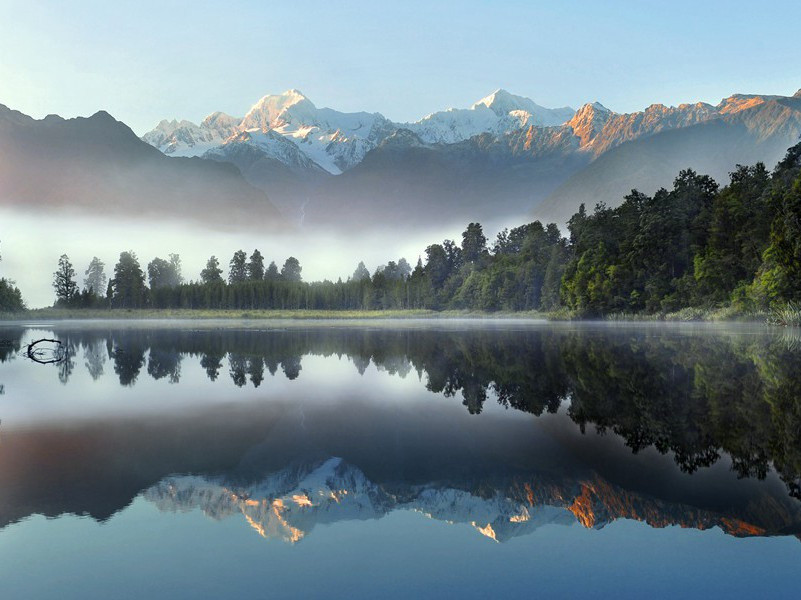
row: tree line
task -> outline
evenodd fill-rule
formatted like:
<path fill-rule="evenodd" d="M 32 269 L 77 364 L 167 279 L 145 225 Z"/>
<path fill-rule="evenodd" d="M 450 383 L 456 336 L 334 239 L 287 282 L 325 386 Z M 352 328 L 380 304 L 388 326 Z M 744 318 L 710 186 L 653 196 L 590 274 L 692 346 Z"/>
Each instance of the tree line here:
<path fill-rule="evenodd" d="M 198 278 L 185 281 L 179 254 L 155 258 L 143 268 L 134 251 L 122 252 L 110 278 L 102 261 L 95 257 L 86 269 L 83 288 L 77 283 L 75 269 L 66 254 L 60 257 L 53 281 L 57 306 L 130 308 L 375 310 L 380 309 L 466 309 L 488 311 L 554 310 L 564 307 L 579 315 L 600 315 L 616 312 L 666 313 L 689 307 L 711 308 L 733 306 L 746 311 L 801 301 L 801 143 L 791 148 L 771 174 L 763 164 L 737 166 L 724 188 L 711 178 L 688 169 L 678 173 L 671 190 L 661 189 L 651 196 L 634 190 L 615 208 L 599 203 L 590 214 L 583 205 L 569 220 L 565 237 L 556 225 L 537 221 L 501 232 L 489 242 L 480 223 L 469 223 L 459 241 L 449 240 L 429 245 L 413 267 L 402 257 L 370 272 L 362 261 L 347 280 L 307 282 L 301 278 L 302 267 L 296 257 L 287 258 L 280 270 L 274 261 L 267 266 L 261 252 L 238 250 L 230 259 L 226 278 L 219 259 L 211 255 Z M 0 297 L 13 296 L 0 307 L 21 306 L 19 291 L 0 279 Z"/>
<path fill-rule="evenodd" d="M 23 301 L 21 292 L 14 282 L 4 277 L 0 277 L 0 312 L 16 312 L 24 310 L 25 306 Z M 2 255 L 0 255 L 0 260 L 2 260 Z"/>

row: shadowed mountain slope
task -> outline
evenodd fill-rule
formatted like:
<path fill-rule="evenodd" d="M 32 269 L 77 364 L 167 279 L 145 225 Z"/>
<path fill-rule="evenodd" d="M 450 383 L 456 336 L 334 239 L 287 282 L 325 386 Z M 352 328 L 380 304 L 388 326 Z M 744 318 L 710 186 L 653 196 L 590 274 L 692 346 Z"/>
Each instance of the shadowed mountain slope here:
<path fill-rule="evenodd" d="M 34 210 L 76 210 L 103 216 L 147 215 L 180 217 L 225 226 L 234 226 L 256 220 L 265 228 L 282 225 L 283 219 L 264 193 L 246 182 L 235 166 L 197 158 L 177 159 L 168 157 L 142 141 L 125 125 L 102 111 L 88 118 L 63 119 L 53 115 L 38 121 L 0 104 L 0 204 Z"/>

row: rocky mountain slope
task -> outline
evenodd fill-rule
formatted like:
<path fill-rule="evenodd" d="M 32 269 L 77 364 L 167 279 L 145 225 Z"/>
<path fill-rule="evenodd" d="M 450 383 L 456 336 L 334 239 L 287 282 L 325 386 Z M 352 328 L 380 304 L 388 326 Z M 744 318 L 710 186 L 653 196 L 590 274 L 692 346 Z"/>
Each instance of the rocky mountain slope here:
<path fill-rule="evenodd" d="M 571 177 L 534 209 L 534 216 L 563 223 L 584 203 L 589 211 L 600 201 L 612 206 L 618 205 L 633 188 L 652 195 L 659 187 L 668 187 L 681 169 L 691 168 L 700 173 L 711 175 L 721 185 L 728 183 L 728 175 L 737 164 L 753 164 L 762 160 L 770 169 L 783 157 L 788 147 L 801 139 L 801 96 L 788 98 L 780 97 L 736 96 L 725 100 L 715 108 L 717 117 L 686 126 L 656 131 L 650 136 L 638 137 L 600 153 L 597 159 Z M 612 128 L 618 132 L 625 133 L 636 120 L 621 120 Z M 597 138 L 607 145 L 609 136 Z"/>

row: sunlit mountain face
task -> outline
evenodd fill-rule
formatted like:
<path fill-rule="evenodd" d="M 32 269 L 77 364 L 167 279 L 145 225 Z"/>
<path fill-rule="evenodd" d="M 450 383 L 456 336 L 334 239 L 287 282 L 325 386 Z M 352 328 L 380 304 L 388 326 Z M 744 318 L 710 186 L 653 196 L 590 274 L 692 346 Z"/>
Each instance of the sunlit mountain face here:
<path fill-rule="evenodd" d="M 719 529 L 730 537 L 799 536 L 801 525 L 798 396 L 801 354 L 794 336 L 749 326 L 616 326 L 503 322 L 483 326 L 456 322 L 433 325 L 412 322 L 356 327 L 310 325 L 180 324 L 172 326 L 57 324 L 40 330 L 19 326 L 0 329 L 0 524 L 5 528 L 34 516 L 85 515 L 104 523 L 141 499 L 165 516 L 199 511 L 214 520 L 240 520 L 261 537 L 292 543 L 305 542 L 323 526 L 383 520 L 393 513 L 412 513 L 504 543 L 555 525 L 604 530 L 612 522 L 638 521 L 655 528 Z M 42 366 L 25 357 L 28 342 L 45 336 L 63 341 L 65 361 Z"/>
<path fill-rule="evenodd" d="M 678 172 L 688 166 L 725 184 L 736 165 L 762 161 L 771 169 L 801 134 L 801 101 L 796 97 L 761 94 L 732 94 L 715 105 L 692 101 L 673 106 L 656 103 L 636 112 L 620 113 L 594 101 L 577 108 L 545 108 L 530 99 L 499 89 L 467 107 L 437 111 L 411 123 L 396 123 L 375 112 L 348 113 L 317 106 L 299 90 L 293 89 L 262 97 L 241 118 L 215 112 L 199 123 L 164 119 L 141 139 L 171 157 L 192 156 L 235 164 L 248 182 L 265 191 L 291 222 L 302 221 L 304 226 L 346 229 L 357 219 L 376 228 L 410 226 L 424 227 L 432 220 L 449 222 L 539 219 L 564 223 L 584 202 L 588 208 L 600 202 L 617 207 L 633 187 L 649 195 L 661 187 L 669 187 Z"/>

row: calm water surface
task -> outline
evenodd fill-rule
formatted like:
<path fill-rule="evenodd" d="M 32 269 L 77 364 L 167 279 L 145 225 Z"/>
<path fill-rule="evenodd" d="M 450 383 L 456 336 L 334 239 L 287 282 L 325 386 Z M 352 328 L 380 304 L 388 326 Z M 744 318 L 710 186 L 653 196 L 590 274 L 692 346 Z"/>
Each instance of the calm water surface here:
<path fill-rule="evenodd" d="M 467 597 L 798 597 L 801 547 L 801 334 L 747 325 L 625 325 L 413 321 L 389 323 L 90 322 L 0 324 L 0 598 Z M 26 344 L 41 337 L 61 340 L 63 361 L 43 366 L 25 357 Z"/>

